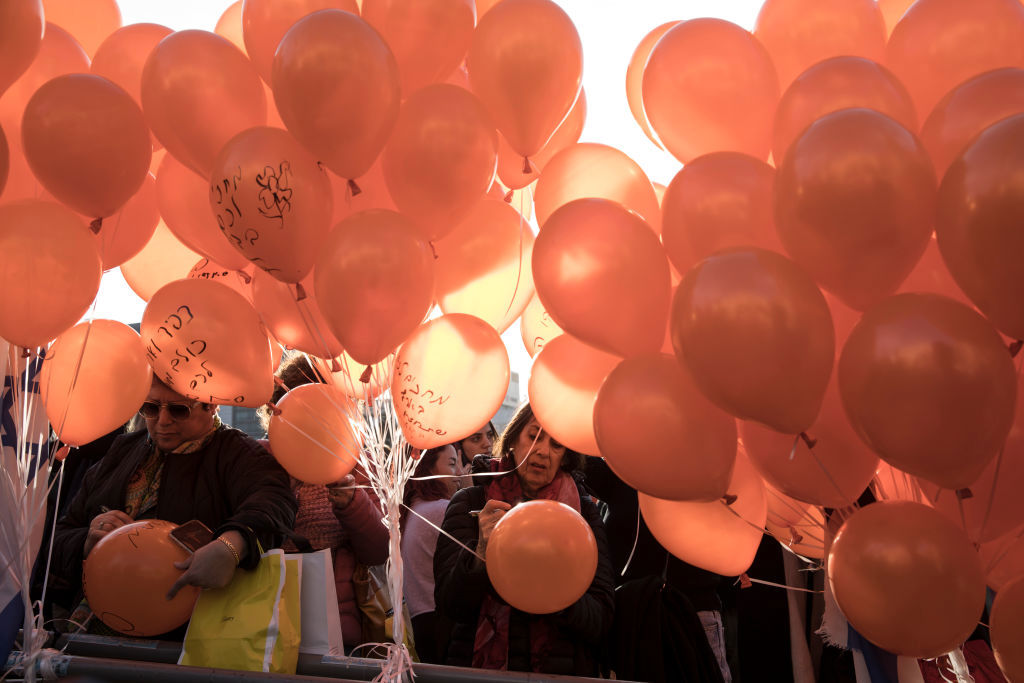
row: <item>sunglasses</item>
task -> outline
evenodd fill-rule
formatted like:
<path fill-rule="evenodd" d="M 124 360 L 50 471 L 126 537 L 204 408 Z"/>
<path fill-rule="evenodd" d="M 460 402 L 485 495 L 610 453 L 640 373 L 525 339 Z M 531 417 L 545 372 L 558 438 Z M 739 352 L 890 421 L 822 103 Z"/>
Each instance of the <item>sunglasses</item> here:
<path fill-rule="evenodd" d="M 187 419 L 190 415 L 194 404 L 166 403 L 160 403 L 149 401 L 145 401 L 141 405 L 138 411 L 141 416 L 146 419 L 154 419 L 158 417 L 162 407 L 166 408 L 172 420 L 179 421 Z"/>

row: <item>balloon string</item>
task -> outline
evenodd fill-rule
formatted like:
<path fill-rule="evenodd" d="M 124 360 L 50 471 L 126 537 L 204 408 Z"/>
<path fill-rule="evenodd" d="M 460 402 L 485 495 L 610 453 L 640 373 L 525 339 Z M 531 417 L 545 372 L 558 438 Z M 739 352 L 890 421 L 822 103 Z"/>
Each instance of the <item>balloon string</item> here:
<path fill-rule="evenodd" d="M 630 566 L 635 555 L 638 544 L 641 519 L 641 511 L 638 502 L 637 509 L 637 518 L 634 542 L 630 553 L 625 564 L 624 565 L 620 575 L 624 577 Z"/>
<path fill-rule="evenodd" d="M 1023 526 L 1015 538 L 1004 547 L 986 567 L 986 574 L 990 573 L 1009 553 L 1012 548 L 1024 538 L 1024 528 Z"/>
<path fill-rule="evenodd" d="M 518 247 L 519 252 L 518 257 L 518 264 L 514 289 L 511 297 L 503 317 L 508 315 L 514 304 L 520 287 L 523 270 L 523 252 L 524 248 L 523 231 L 526 227 L 526 221 L 522 211 L 523 207 L 523 196 L 521 193 L 520 200 L 519 223 L 520 225 Z"/>
<path fill-rule="evenodd" d="M 815 594 L 824 594 L 824 590 L 815 590 L 791 586 L 758 579 L 747 576 L 747 581 L 758 584 L 784 589 L 790 591 L 794 591 Z M 737 580 L 734 584 L 739 583 L 741 579 L 737 578 Z"/>
<path fill-rule="evenodd" d="M 432 522 L 432 521 L 421 515 L 410 507 L 402 503 L 402 507 L 425 522 L 429 526 L 445 536 L 464 550 L 486 563 L 486 558 L 474 549 L 466 545 L 446 531 Z"/>

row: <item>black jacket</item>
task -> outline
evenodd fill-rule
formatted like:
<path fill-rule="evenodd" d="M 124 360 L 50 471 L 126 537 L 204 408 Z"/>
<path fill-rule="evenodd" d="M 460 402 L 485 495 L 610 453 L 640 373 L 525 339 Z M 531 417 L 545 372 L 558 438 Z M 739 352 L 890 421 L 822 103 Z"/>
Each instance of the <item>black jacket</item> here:
<path fill-rule="evenodd" d="M 594 579 L 586 594 L 570 607 L 553 615 L 535 616 L 513 609 L 510 616 L 508 670 L 530 671 L 530 622 L 537 619 L 552 619 L 557 627 L 558 636 L 546 658 L 541 662 L 539 672 L 572 675 L 597 675 L 598 649 L 611 625 L 614 608 L 614 582 L 605 531 L 596 503 L 581 489 L 581 513 L 594 532 L 598 550 L 598 565 Z M 474 557 L 441 533 L 434 557 L 435 599 L 437 610 L 452 620 L 454 624 L 445 664 L 470 667 L 473 657 L 473 646 L 483 599 L 489 592 L 496 601 L 501 599 L 491 586 L 485 567 Z M 486 486 L 475 486 L 458 491 L 448 506 L 442 529 L 470 548 L 475 548 L 478 540 L 478 519 L 468 513 L 482 508 L 486 501 Z"/>

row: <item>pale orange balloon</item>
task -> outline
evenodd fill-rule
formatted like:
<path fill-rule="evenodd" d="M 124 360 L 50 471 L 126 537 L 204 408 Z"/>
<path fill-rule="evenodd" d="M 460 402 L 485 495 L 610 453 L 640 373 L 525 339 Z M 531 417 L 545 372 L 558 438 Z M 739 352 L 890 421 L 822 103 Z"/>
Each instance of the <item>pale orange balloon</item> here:
<path fill-rule="evenodd" d="M 22 126 L 22 142 L 25 156 L 35 176 L 49 192 L 70 208 L 94 218 L 110 216 L 119 210 L 140 188 L 147 175 L 152 153 L 148 128 L 140 108 L 127 92 L 111 81 L 91 74 L 70 74 L 55 78 L 38 89 L 26 106 Z"/>
<path fill-rule="evenodd" d="M 520 321 L 520 328 L 522 340 L 527 351 L 531 356 L 535 356 L 550 340 L 561 335 L 564 331 L 557 325 L 544 308 L 538 297 L 534 295 L 530 300 L 523 312 Z"/>
<path fill-rule="evenodd" d="M 551 614 L 570 607 L 586 594 L 594 578 L 598 563 L 598 550 L 595 536 L 586 520 L 573 508 L 554 500 L 533 500 L 518 505 L 504 515 L 494 528 L 486 548 L 486 568 L 491 584 L 500 597 L 513 607 L 529 614 Z"/>
<path fill-rule="evenodd" d="M 537 180 L 541 172 L 556 154 L 579 140 L 586 120 L 587 108 L 585 91 L 581 89 L 578 98 L 569 113 L 542 148 L 530 158 L 530 172 L 525 172 L 522 157 L 515 152 L 503 135 L 499 134 L 498 160 L 497 173 L 501 183 L 512 190 L 521 190 Z"/>
<path fill-rule="evenodd" d="M 393 51 L 397 62 L 402 89 L 406 96 L 423 86 L 443 81 L 450 76 L 463 61 L 469 48 L 476 21 L 476 10 L 473 0 L 364 0 L 361 12 L 364 19 L 377 29 Z"/>
<path fill-rule="evenodd" d="M 845 304 L 862 311 L 895 291 L 920 258 L 927 245 L 935 217 L 936 180 L 929 157 L 913 133 L 882 113 L 862 108 L 836 111 L 817 120 L 796 139 L 778 170 L 775 187 L 775 220 L 779 236 L 788 253 L 824 288 L 837 295 Z"/>
<path fill-rule="evenodd" d="M 9 0 L 0 5 L 0 62 L 0 95 L 28 69 L 38 53 L 44 32 L 44 12 L 41 0 Z"/>
<path fill-rule="evenodd" d="M 152 174 L 148 173 L 141 187 L 124 205 L 121 210 L 105 220 L 99 232 L 95 234 L 98 244 L 104 270 L 109 270 L 120 265 L 140 252 L 150 240 L 160 220 L 157 198 L 155 180 Z"/>
<path fill-rule="evenodd" d="M 558 325 L 583 341 L 623 357 L 658 350 L 661 346 L 669 308 L 670 282 L 668 259 L 656 235 L 642 218 L 616 202 L 605 199 L 588 198 L 574 200 L 559 208 L 544 225 L 535 243 L 532 264 L 537 295 Z"/>
<path fill-rule="evenodd" d="M 884 502 L 871 504 L 857 511 L 842 525 L 831 546 L 826 566 L 833 596 L 852 627 L 874 644 L 897 655 L 919 658 L 939 657 L 962 644 L 976 627 L 985 603 L 984 575 L 977 555 L 963 532 L 935 510 L 913 502 Z"/>
<path fill-rule="evenodd" d="M 412 447 L 425 449 L 454 442 L 473 433 L 496 413 L 508 389 L 510 369 L 507 351 L 494 328 L 474 316 L 456 313 L 442 316 L 421 325 L 407 339 L 396 356 L 391 390 L 399 423 L 406 440 Z"/>
<path fill-rule="evenodd" d="M 315 294 L 313 272 L 300 283 L 304 295 L 300 300 L 295 285 L 282 282 L 262 271 L 256 271 L 251 288 L 253 304 L 268 328 L 279 342 L 289 347 L 323 358 L 333 358 L 343 353 L 344 347 L 331 330 L 319 307 Z"/>
<path fill-rule="evenodd" d="M 779 97 L 778 79 L 768 53 L 755 37 L 739 26 L 719 19 L 701 18 L 678 23 L 666 32 L 651 51 L 644 72 L 642 89 L 644 109 L 652 128 L 667 150 L 684 164 L 701 155 L 717 151 L 738 151 L 763 159 L 768 158 L 771 132 L 771 119 Z"/>
<path fill-rule="evenodd" d="M 652 183 L 639 165 L 623 152 L 613 147 L 596 143 L 577 143 L 564 149 L 553 157 L 545 167 L 538 181 L 534 197 L 538 223 L 543 227 L 554 211 L 573 200 L 583 198 L 602 198 L 618 202 L 624 207 L 639 214 L 657 234 L 661 233 L 661 213 Z"/>
<path fill-rule="evenodd" d="M 788 550 L 803 557 L 820 560 L 825 557 L 825 533 L 826 521 L 821 508 L 794 499 L 778 491 L 765 481 L 767 506 L 766 531 Z"/>
<path fill-rule="evenodd" d="M 141 335 L 146 346 L 147 357 L 157 376 L 177 393 L 206 403 L 257 407 L 269 400 L 274 388 L 271 356 L 266 333 L 253 306 L 240 294 L 229 287 L 215 281 L 200 279 L 181 279 L 165 285 L 154 294 L 145 308 L 141 324 Z"/>
<path fill-rule="evenodd" d="M 1024 574 L 1002 588 L 997 594 L 991 609 L 990 629 L 993 651 L 1000 668 L 1009 681 L 1024 680 L 1024 650 L 1021 646 L 1024 641 Z"/>
<path fill-rule="evenodd" d="M 98 292 L 102 271 L 98 248 L 85 224 L 70 210 L 57 204 L 32 200 L 24 200 L 0 205 L 0 249 L 4 265 L 0 272 L 0 336 L 14 345 L 29 348 L 43 346 L 81 319 Z"/>
<path fill-rule="evenodd" d="M 675 294 L 671 317 L 672 344 L 678 359 L 690 369 L 699 388 L 715 403 L 739 419 L 756 420 L 780 432 L 796 434 L 812 426 L 821 406 L 834 360 L 834 330 L 826 300 L 805 272 L 785 257 L 770 251 L 752 248 L 735 248 L 716 252 L 686 273 Z"/>
<path fill-rule="evenodd" d="M 833 375 L 826 390 L 820 412 L 808 430 L 806 439 L 793 434 L 783 434 L 753 422 L 743 421 L 740 426 L 740 434 L 752 463 L 767 482 L 789 497 L 814 505 L 837 508 L 853 505 L 874 478 L 879 459 L 860 439 L 849 423 L 841 403 L 837 381 Z"/>
<path fill-rule="evenodd" d="M 141 83 L 141 98 L 144 113 L 153 133 L 173 156 L 204 178 L 209 178 L 218 152 L 236 134 L 250 127 L 266 125 L 267 107 L 262 84 L 252 64 L 238 48 L 221 36 L 205 31 L 187 30 L 176 32 L 161 40 L 149 55 L 143 69 Z"/>
<path fill-rule="evenodd" d="M 296 22 L 314 12 L 326 9 L 339 9 L 359 17 L 359 8 L 356 0 L 245 0 L 241 5 L 241 33 L 244 39 L 244 47 L 262 79 L 269 85 L 272 81 L 272 67 L 275 53 L 283 37 Z"/>
<path fill-rule="evenodd" d="M 889 298 L 867 311 L 845 344 L 838 365 L 839 386 L 847 416 L 860 437 L 887 462 L 907 472 L 955 490 L 975 481 L 1003 444 L 1013 423 L 1017 384 L 1012 360 L 995 329 L 975 311 L 950 299 L 933 294 L 900 294 Z"/>
<path fill-rule="evenodd" d="M 534 237 L 531 227 L 517 211 L 502 200 L 484 199 L 475 206 L 467 218 L 436 244 L 436 296 L 442 311 L 446 313 L 458 312 L 472 314 L 486 321 L 502 334 L 521 315 L 535 293 L 531 265 Z"/>
<path fill-rule="evenodd" d="M 278 112 L 290 132 L 333 172 L 345 179 L 354 180 L 367 172 L 387 142 L 399 114 L 400 94 L 398 68 L 391 50 L 377 32 L 358 16 L 341 10 L 328 9 L 315 12 L 296 22 L 280 41 L 273 61 L 271 82 Z"/>
<path fill-rule="evenodd" d="M 152 374 L 140 336 L 131 327 L 113 320 L 98 319 L 79 324 L 60 335 L 47 351 L 41 372 L 40 392 L 48 418 L 59 441 L 74 446 L 80 446 L 99 438 L 129 421 L 146 398 L 152 384 Z"/>
<path fill-rule="evenodd" d="M 645 35 L 632 54 L 626 73 L 625 85 L 627 100 L 633 118 L 651 141 L 660 148 L 664 148 L 651 127 L 644 109 L 642 89 L 643 75 L 650 54 L 656 44 L 667 31 L 680 22 L 671 21 L 660 25 Z"/>
<path fill-rule="evenodd" d="M 1024 28 L 1024 5 L 1017 0 L 978 0 L 966 4 L 956 0 L 919 0 L 911 6 L 893 29 L 887 45 L 885 63 L 900 79 L 909 91 L 922 118 L 926 116 L 946 93 L 959 84 L 983 72 L 1002 67 L 1024 67 L 1024 41 L 1019 40 Z"/>
<path fill-rule="evenodd" d="M 750 567 L 762 538 L 767 515 L 765 486 L 742 452 L 738 452 L 726 499 L 712 502 L 668 501 L 651 497 L 643 493 L 638 493 L 640 510 L 646 524 L 658 542 L 676 557 L 690 564 L 724 576 L 735 576 L 746 572 Z"/>
<path fill-rule="evenodd" d="M 306 483 L 323 485 L 338 481 L 350 473 L 357 464 L 361 447 L 360 429 L 361 417 L 355 402 L 335 387 L 320 383 L 311 383 L 292 388 L 276 404 L 280 410 L 271 417 L 268 429 L 269 449 L 275 458 L 293 478 Z"/>
<path fill-rule="evenodd" d="M 228 40 L 248 56 L 243 34 L 242 17 L 242 12 L 243 0 L 237 0 L 230 5 L 224 11 L 219 18 L 215 27 L 214 32 Z"/>
<path fill-rule="evenodd" d="M 204 257 L 197 261 L 185 277 L 192 279 L 202 279 L 216 281 L 231 288 L 243 296 L 252 304 L 253 299 L 254 279 L 255 267 L 251 265 L 243 270 L 233 270 L 216 263 Z"/>
<path fill-rule="evenodd" d="M 993 541 L 981 545 L 977 550 L 985 571 L 987 584 L 998 593 L 1003 587 L 1024 574 L 1024 526 L 1021 526 Z"/>
<path fill-rule="evenodd" d="M 481 100 L 497 127 L 516 153 L 527 158 L 539 152 L 568 114 L 577 98 L 582 83 L 582 45 L 577 30 L 569 16 L 551 0 L 503 0 L 479 19 L 466 60 L 472 90 Z"/>
<path fill-rule="evenodd" d="M 648 495 L 667 500 L 712 501 L 721 498 L 728 488 L 736 456 L 737 436 L 735 420 L 704 397 L 696 387 L 690 374 L 669 354 L 658 353 L 635 356 L 621 362 L 605 379 L 597 393 L 593 408 L 594 430 L 600 453 L 614 472 L 630 486 Z"/>
<path fill-rule="evenodd" d="M 575 451 L 590 455 L 600 455 L 600 450 L 595 436 L 594 419 L 594 401 L 603 382 L 622 359 L 594 348 L 567 334 L 549 340 L 536 354 L 529 379 L 528 390 L 531 406 L 538 419 L 555 439 Z"/>
<path fill-rule="evenodd" d="M 675 176 L 665 191 L 662 201 L 662 241 L 672 264 L 678 272 L 684 273 L 697 262 L 726 247 L 749 246 L 783 252 L 776 232 L 772 211 L 775 170 L 765 162 L 745 154 L 733 152 L 717 152 L 702 156 L 685 165 Z"/>
<path fill-rule="evenodd" d="M 325 382 L 334 386 L 353 399 L 362 400 L 369 403 L 390 387 L 395 356 L 391 353 L 381 362 L 368 366 L 358 363 L 345 352 L 336 358 L 328 359 L 308 357 L 317 371 Z"/>
<path fill-rule="evenodd" d="M 890 36 L 892 31 L 909 7 L 913 4 L 914 0 L 877 0 L 878 5 L 884 18 L 886 29 L 886 39 Z"/>
<path fill-rule="evenodd" d="M 211 184 L 190 170 L 171 154 L 165 154 L 156 174 L 156 192 L 161 216 L 166 225 L 180 241 L 192 250 L 220 264 L 238 271 L 250 265 L 250 261 L 232 245 L 231 241 L 219 228 L 216 217 L 211 208 L 209 196 Z"/>
<path fill-rule="evenodd" d="M 334 227 L 317 258 L 314 277 L 316 298 L 331 330 L 353 359 L 365 364 L 376 363 L 395 350 L 424 320 L 433 302 L 435 274 L 434 260 L 430 248 L 412 223 L 400 213 L 384 210 L 369 210 L 349 217 Z"/>
<path fill-rule="evenodd" d="M 827 59 L 811 66 L 795 77 L 783 93 L 775 113 L 773 140 L 773 157 L 777 164 L 781 164 L 792 143 L 813 122 L 825 115 L 841 109 L 859 107 L 875 110 L 890 117 L 912 132 L 917 130 L 918 116 L 907 90 L 894 74 L 876 61 L 856 56 L 839 56 Z"/>
<path fill-rule="evenodd" d="M 94 55 L 102 42 L 122 25 L 121 13 L 116 0 L 42 0 L 47 22 L 60 26 L 72 34 L 90 56 Z"/>
<path fill-rule="evenodd" d="M 185 278 L 194 264 L 203 257 L 183 244 L 166 225 L 161 219 L 148 242 L 137 254 L 120 265 L 121 272 L 130 288 L 142 299 L 148 301 L 159 288 L 172 281 Z"/>
<path fill-rule="evenodd" d="M 393 132 L 382 155 L 382 168 L 389 192 L 399 210 L 413 220 L 428 238 L 437 239 L 451 231 L 485 195 L 493 180 L 496 166 L 497 132 L 480 102 L 470 91 L 448 84 L 435 84 L 411 94 L 403 104 Z"/>
<path fill-rule="evenodd" d="M 785 90 L 799 74 L 815 64 L 829 58 L 846 55 L 866 58 L 878 62 L 883 58 L 886 39 L 885 22 L 876 0 L 834 0 L 824 3 L 813 0 L 767 0 L 762 6 L 757 18 L 754 33 L 770 54 L 777 71 L 781 88 Z"/>

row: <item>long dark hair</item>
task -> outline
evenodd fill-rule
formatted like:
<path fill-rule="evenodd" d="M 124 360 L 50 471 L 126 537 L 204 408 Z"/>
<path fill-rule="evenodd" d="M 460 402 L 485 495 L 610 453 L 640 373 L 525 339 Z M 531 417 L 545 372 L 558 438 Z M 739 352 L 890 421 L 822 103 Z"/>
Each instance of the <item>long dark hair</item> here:
<path fill-rule="evenodd" d="M 415 501 L 427 502 L 435 500 L 449 500 L 449 488 L 444 479 L 419 479 L 433 475 L 438 460 L 448 445 L 428 449 L 420 455 L 420 460 L 414 472 L 415 479 L 411 480 L 407 483 L 403 499 L 404 504 L 400 516 L 400 526 L 404 528 L 409 511 Z"/>
<path fill-rule="evenodd" d="M 525 402 L 519 407 L 508 424 L 493 444 L 493 456 L 500 460 L 507 460 L 511 463 L 510 467 L 514 467 L 511 451 L 519 437 L 531 419 L 535 417 L 529 402 Z M 586 460 L 586 456 L 566 446 L 565 453 L 561 462 L 560 469 L 570 473 L 583 470 Z"/>

